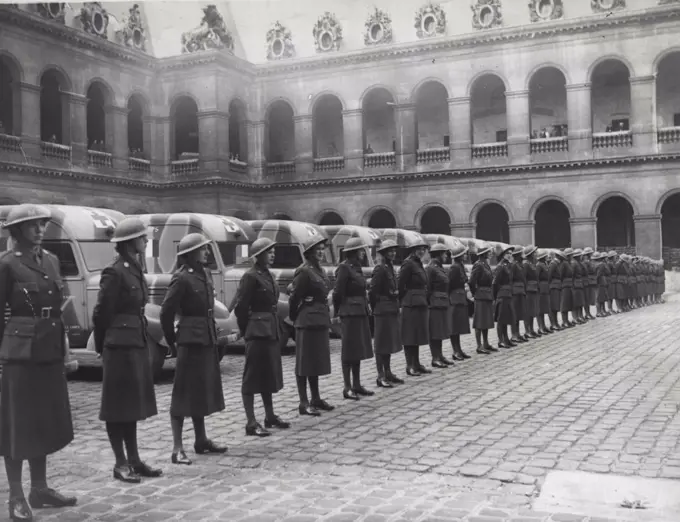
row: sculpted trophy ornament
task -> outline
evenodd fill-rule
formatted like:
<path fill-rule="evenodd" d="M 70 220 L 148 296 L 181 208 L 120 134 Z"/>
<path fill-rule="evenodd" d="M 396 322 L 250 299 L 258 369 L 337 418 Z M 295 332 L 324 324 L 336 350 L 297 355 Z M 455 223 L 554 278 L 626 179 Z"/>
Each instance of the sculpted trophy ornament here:
<path fill-rule="evenodd" d="M 38 3 L 37 6 L 38 13 L 43 17 L 63 23 L 65 22 L 65 13 L 66 3 Z"/>
<path fill-rule="evenodd" d="M 489 29 L 502 26 L 502 13 L 500 0 L 476 0 L 475 4 L 471 6 L 473 13 L 473 17 L 472 22 L 473 28 L 480 29 Z"/>
<path fill-rule="evenodd" d="M 365 24 L 364 40 L 366 45 L 375 45 L 387 43 L 391 43 L 393 39 L 392 26 L 392 22 L 390 16 L 385 12 L 376 7 L 374 13 L 370 14 Z"/>
<path fill-rule="evenodd" d="M 313 35 L 317 52 L 326 52 L 339 50 L 342 40 L 342 27 L 335 15 L 326 11 L 318 20 L 313 29 Z"/>
<path fill-rule="evenodd" d="M 80 12 L 79 19 L 83 27 L 84 31 L 104 39 L 108 39 L 107 34 L 107 30 L 109 22 L 109 15 L 99 2 L 90 2 L 84 4 Z"/>
<path fill-rule="evenodd" d="M 609 12 L 617 10 L 625 9 L 626 5 L 626 0 L 591 0 L 591 7 L 594 13 L 598 13 Z"/>
<path fill-rule="evenodd" d="M 559 19 L 563 17 L 563 4 L 562 0 L 530 0 L 529 6 L 531 21 L 534 22 Z"/>
<path fill-rule="evenodd" d="M 129 9 L 129 14 L 126 20 L 124 20 L 124 25 L 122 29 L 116 32 L 116 35 L 119 40 L 119 42 L 128 47 L 144 51 L 146 51 L 146 37 L 139 7 L 139 4 L 134 4 L 132 8 Z"/>
<path fill-rule="evenodd" d="M 446 35 L 446 16 L 444 10 L 437 4 L 430 3 L 422 7 L 416 12 L 414 25 L 416 29 L 416 33 L 419 38 L 425 38 Z"/>
<path fill-rule="evenodd" d="M 266 35 L 267 49 L 267 60 L 278 60 L 286 58 L 290 58 L 295 56 L 295 48 L 292 39 L 291 32 L 278 21 L 277 21 L 267 33 Z"/>
<path fill-rule="evenodd" d="M 212 49 L 224 49 L 233 53 L 234 45 L 233 37 L 228 30 L 223 18 L 213 3 L 203 8 L 203 16 L 200 27 L 187 32 L 183 33 L 181 37 L 182 47 L 182 53 L 190 53 Z"/>

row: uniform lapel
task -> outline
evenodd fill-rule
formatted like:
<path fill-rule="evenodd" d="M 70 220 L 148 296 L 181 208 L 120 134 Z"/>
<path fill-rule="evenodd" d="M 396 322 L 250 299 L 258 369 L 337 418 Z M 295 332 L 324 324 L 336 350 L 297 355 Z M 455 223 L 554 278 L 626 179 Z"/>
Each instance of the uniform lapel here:
<path fill-rule="evenodd" d="M 40 261 L 36 261 L 34 252 L 27 250 L 22 249 L 15 253 L 23 265 L 32 270 L 44 275 L 48 275 L 43 266 L 42 261 L 42 256 L 38 257 Z"/>

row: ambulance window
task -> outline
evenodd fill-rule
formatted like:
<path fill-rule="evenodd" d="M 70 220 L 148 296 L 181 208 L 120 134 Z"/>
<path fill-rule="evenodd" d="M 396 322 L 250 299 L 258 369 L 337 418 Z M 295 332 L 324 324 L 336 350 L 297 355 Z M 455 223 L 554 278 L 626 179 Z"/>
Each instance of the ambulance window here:
<path fill-rule="evenodd" d="M 248 261 L 248 243 L 218 242 L 219 250 L 222 258 L 224 266 L 241 265 Z"/>
<path fill-rule="evenodd" d="M 88 241 L 78 243 L 86 266 L 88 271 L 92 272 L 99 271 L 110 265 L 117 255 L 113 244 L 108 241 Z"/>
<path fill-rule="evenodd" d="M 64 277 L 74 277 L 79 275 L 79 272 L 73 249 L 71 244 L 66 242 L 46 241 L 43 244 L 45 249 L 52 253 L 59 259 L 61 276 Z"/>
<path fill-rule="evenodd" d="M 295 244 L 277 244 L 275 247 L 275 260 L 272 268 L 283 269 L 295 269 L 304 263 L 299 245 Z"/>
<path fill-rule="evenodd" d="M 213 246 L 212 244 L 208 244 L 208 254 L 206 264 L 206 268 L 207 268 L 214 271 L 218 269 L 217 261 L 216 260 L 214 251 Z"/>

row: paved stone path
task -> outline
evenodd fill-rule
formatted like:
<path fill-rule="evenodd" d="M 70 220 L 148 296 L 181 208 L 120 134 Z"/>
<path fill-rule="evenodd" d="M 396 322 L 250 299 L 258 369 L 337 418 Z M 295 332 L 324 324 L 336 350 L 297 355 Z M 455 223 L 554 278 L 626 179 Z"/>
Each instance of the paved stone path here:
<path fill-rule="evenodd" d="M 672 296 L 666 303 L 603 319 L 488 356 L 473 355 L 473 359 L 425 377 L 407 378 L 407 384 L 355 402 L 343 401 L 338 341 L 333 341 L 333 375 L 321 380 L 322 395 L 338 408 L 318 418 L 298 417 L 292 355 L 284 356 L 285 389 L 274 397 L 278 415 L 293 423 L 292 428 L 264 439 L 245 437 L 240 391 L 243 356 L 228 355 L 222 363 L 226 411 L 207 419 L 209 436 L 230 447 L 225 456 L 194 456 L 194 465 L 187 467 L 170 465 L 171 436 L 168 413 L 172 373 L 157 389 L 160 415 L 140 424 L 139 435 L 143 459 L 163 468 L 166 476 L 132 487 L 111 479 L 112 458 L 103 425 L 98 419 L 100 385 L 96 379 L 71 381 L 70 387 L 77 441 L 48 460 L 52 484 L 80 496 L 77 509 L 39 512 L 39 520 L 78 521 L 85 520 L 116 521 L 197 520 L 310 522 L 315 520 L 381 522 L 466 520 L 470 522 L 583 521 L 583 516 L 534 512 L 530 509 L 549 470 L 576 470 L 650 477 L 680 478 L 680 416 L 678 409 L 680 296 Z M 373 363 L 367 360 L 362 371 L 366 387 L 375 388 Z M 403 355 L 395 356 L 395 373 L 404 375 Z M 191 422 L 186 422 L 185 441 L 187 449 L 192 448 Z M 464 337 L 464 349 L 473 354 L 473 336 Z M 7 495 L 4 473 L 0 478 L 0 495 Z M 429 350 L 421 347 L 421 360 L 429 362 Z"/>

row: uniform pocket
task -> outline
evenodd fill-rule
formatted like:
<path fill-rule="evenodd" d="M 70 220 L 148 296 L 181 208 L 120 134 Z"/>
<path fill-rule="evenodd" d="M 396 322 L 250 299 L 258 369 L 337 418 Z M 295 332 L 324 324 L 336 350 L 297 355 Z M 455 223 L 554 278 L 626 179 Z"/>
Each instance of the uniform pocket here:
<path fill-rule="evenodd" d="M 275 323 L 275 317 L 271 314 L 261 314 L 257 313 L 251 315 L 249 318 L 245 333 L 245 340 L 264 339 L 275 339 L 277 326 Z"/>
<path fill-rule="evenodd" d="M 31 318 L 15 317 L 10 319 L 5 328 L 4 333 L 0 347 L 0 359 L 8 361 L 21 361 L 30 360 L 32 356 L 33 339 L 35 334 L 35 320 Z"/>
<path fill-rule="evenodd" d="M 176 343 L 179 344 L 197 344 L 206 345 L 210 344 L 209 327 L 208 319 L 204 317 L 182 317 L 179 322 Z"/>

